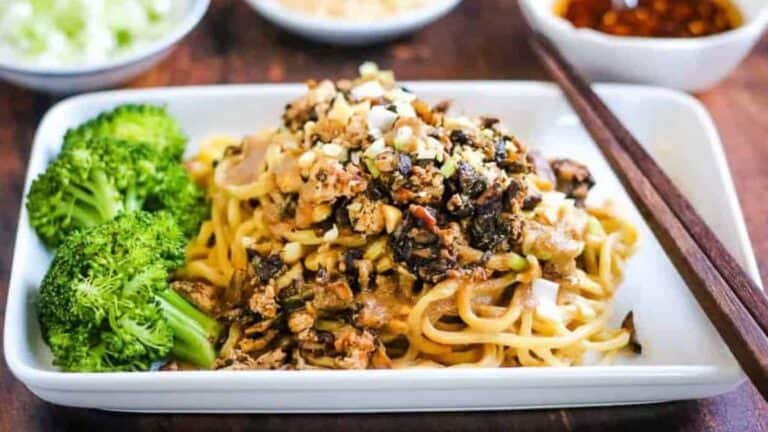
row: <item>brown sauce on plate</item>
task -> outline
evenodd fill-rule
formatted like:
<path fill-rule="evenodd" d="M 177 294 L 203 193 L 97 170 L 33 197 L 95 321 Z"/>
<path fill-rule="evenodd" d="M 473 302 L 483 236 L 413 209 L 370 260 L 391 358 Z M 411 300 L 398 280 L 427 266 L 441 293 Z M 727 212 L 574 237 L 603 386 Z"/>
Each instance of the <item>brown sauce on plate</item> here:
<path fill-rule="evenodd" d="M 576 28 L 590 28 L 601 32 L 619 36 L 660 37 L 669 38 L 684 38 L 708 36 L 725 32 L 740 26 L 743 20 L 740 10 L 729 0 L 639 0 L 636 8 L 614 9 L 611 0 L 563 0 L 555 6 L 555 13 L 571 22 Z"/>

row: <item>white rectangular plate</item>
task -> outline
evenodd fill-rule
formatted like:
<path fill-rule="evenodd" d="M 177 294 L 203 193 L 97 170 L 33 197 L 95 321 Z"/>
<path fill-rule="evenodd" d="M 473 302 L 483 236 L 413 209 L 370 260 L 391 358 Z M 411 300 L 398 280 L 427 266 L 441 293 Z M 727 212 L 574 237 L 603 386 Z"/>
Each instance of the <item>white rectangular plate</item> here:
<path fill-rule="evenodd" d="M 556 87 L 548 84 L 512 82 L 414 82 L 407 85 L 429 102 L 453 98 L 455 110 L 469 114 L 491 114 L 502 119 L 513 133 L 548 156 L 572 157 L 588 164 L 598 183 L 591 200 L 614 197 L 641 229 L 641 246 L 628 265 L 625 280 L 615 300 L 617 322 L 628 310 L 633 310 L 643 355 L 619 360 L 619 364 L 605 367 L 343 371 L 152 372 L 95 374 L 61 373 L 51 367 L 49 351 L 41 339 L 32 303 L 50 258 L 29 225 L 26 211 L 21 211 L 6 314 L 4 351 L 11 370 L 36 395 L 56 404 L 117 410 L 209 412 L 279 412 L 469 410 L 626 404 L 706 397 L 730 390 L 744 379 L 741 371 L 711 325 Z M 695 99 L 672 91 L 638 86 L 598 85 L 599 92 L 671 176 L 744 267 L 759 281 L 756 265 L 718 136 L 709 115 Z M 51 109 L 39 127 L 29 163 L 27 186 L 57 153 L 65 130 L 102 111 L 127 101 L 165 104 L 190 135 L 189 155 L 207 137 L 224 134 L 238 136 L 277 125 L 285 103 L 304 92 L 301 85 L 250 85 L 159 89 L 97 93 L 68 99 Z"/>

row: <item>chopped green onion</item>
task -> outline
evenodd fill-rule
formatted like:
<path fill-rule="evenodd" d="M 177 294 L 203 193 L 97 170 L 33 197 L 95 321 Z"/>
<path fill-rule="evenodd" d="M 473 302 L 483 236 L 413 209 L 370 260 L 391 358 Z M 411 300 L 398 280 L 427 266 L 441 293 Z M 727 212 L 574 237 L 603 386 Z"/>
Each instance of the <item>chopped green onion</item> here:
<path fill-rule="evenodd" d="M 441 168 L 440 167 L 440 171 L 445 178 L 449 178 L 453 176 L 456 171 L 457 167 L 456 159 L 453 157 L 449 157 L 451 158 L 446 159 Z"/>
<path fill-rule="evenodd" d="M 508 259 L 509 267 L 514 271 L 519 272 L 525 270 L 528 266 L 528 260 L 525 258 L 515 253 L 510 253 Z"/>
<path fill-rule="evenodd" d="M 375 165 L 374 160 L 370 158 L 369 158 L 364 159 L 364 160 L 369 172 L 373 178 L 377 178 L 380 176 L 380 172 L 376 166 Z"/>
<path fill-rule="evenodd" d="M 315 329 L 323 331 L 332 332 L 338 330 L 344 326 L 343 322 L 332 320 L 319 319 L 315 323 Z"/>

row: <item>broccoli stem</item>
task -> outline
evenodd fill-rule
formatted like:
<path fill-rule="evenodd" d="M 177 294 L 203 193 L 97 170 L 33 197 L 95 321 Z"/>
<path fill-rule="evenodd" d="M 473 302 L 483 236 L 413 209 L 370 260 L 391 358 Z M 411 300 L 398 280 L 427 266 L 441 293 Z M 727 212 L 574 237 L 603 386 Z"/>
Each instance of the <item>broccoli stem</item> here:
<path fill-rule="evenodd" d="M 104 172 L 97 172 L 90 175 L 91 183 L 83 185 L 73 185 L 68 188 L 73 197 L 95 209 L 101 219 L 98 223 L 110 220 L 123 210 L 123 203 L 119 200 L 120 194 L 118 190 L 110 184 Z"/>
<path fill-rule="evenodd" d="M 129 212 L 141 210 L 144 204 L 142 199 L 140 199 L 136 190 L 135 187 L 133 187 L 126 191 L 124 202 L 124 207 L 125 211 Z"/>
<path fill-rule="evenodd" d="M 81 207 L 76 207 L 70 203 L 65 206 L 64 204 L 55 210 L 50 216 L 62 216 L 76 221 L 80 226 L 87 227 L 97 225 L 103 222 L 102 217 L 96 211 L 80 206 Z"/>
<path fill-rule="evenodd" d="M 217 354 L 214 344 L 220 333 L 222 328 L 220 323 L 197 309 L 172 289 L 166 289 L 156 296 L 175 335 L 174 344 L 171 350 L 174 357 L 191 362 L 202 367 L 210 368 L 216 358 Z"/>
<path fill-rule="evenodd" d="M 100 171 L 94 174 L 94 186 L 93 190 L 99 205 L 98 207 L 102 213 L 106 220 L 110 220 L 124 210 L 122 201 L 120 199 L 121 194 L 110 182 L 107 175 L 103 172 Z"/>

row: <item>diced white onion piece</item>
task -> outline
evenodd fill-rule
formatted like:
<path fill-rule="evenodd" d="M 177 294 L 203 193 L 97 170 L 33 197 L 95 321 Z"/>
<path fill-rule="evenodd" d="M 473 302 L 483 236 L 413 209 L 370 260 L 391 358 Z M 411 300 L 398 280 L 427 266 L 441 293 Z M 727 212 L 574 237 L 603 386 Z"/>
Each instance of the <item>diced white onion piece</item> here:
<path fill-rule="evenodd" d="M 367 61 L 360 65 L 359 69 L 359 73 L 361 77 L 366 78 L 374 76 L 379 73 L 379 67 L 375 62 Z"/>
<path fill-rule="evenodd" d="M 442 142 L 430 136 L 431 137 L 427 137 L 427 144 L 429 148 L 433 148 L 436 150 L 436 154 L 435 159 L 441 162 L 443 161 L 444 153 L 444 146 Z"/>
<path fill-rule="evenodd" d="M 378 81 L 372 80 L 374 81 L 368 81 L 355 87 L 351 89 L 351 93 L 352 97 L 356 100 L 369 99 L 374 99 L 384 96 L 385 91 L 381 85 Z"/>
<path fill-rule="evenodd" d="M 402 117 L 416 117 L 416 113 L 413 107 L 409 102 L 403 101 L 399 101 L 394 103 L 395 109 L 398 115 Z"/>
<path fill-rule="evenodd" d="M 488 181 L 489 183 L 493 183 L 499 176 L 499 171 L 495 164 L 494 164 L 484 169 L 483 174 Z"/>
<path fill-rule="evenodd" d="M 327 118 L 334 120 L 346 125 L 351 117 L 354 113 L 352 108 L 341 93 L 336 96 L 333 105 L 331 109 L 327 114 Z"/>
<path fill-rule="evenodd" d="M 462 154 L 465 160 L 471 167 L 480 172 L 484 171 L 483 170 L 483 155 L 477 151 L 474 150 L 466 146 L 462 147 Z"/>
<path fill-rule="evenodd" d="M 336 240 L 339 236 L 339 232 L 338 227 L 334 224 L 332 228 L 326 232 L 325 232 L 323 236 L 323 240 L 326 242 L 331 242 Z"/>
<path fill-rule="evenodd" d="M 329 102 L 333 99 L 336 94 L 336 86 L 331 82 L 327 80 L 322 81 L 308 92 L 311 98 L 318 102 L 325 101 Z"/>
<path fill-rule="evenodd" d="M 281 253 L 281 257 L 283 261 L 289 264 L 292 264 L 299 261 L 303 255 L 303 248 L 301 243 L 295 242 L 289 242 L 284 245 Z"/>
<path fill-rule="evenodd" d="M 367 100 L 355 104 L 351 106 L 352 109 L 355 114 L 366 115 L 370 111 L 371 107 L 371 101 Z"/>
<path fill-rule="evenodd" d="M 538 278 L 533 281 L 531 290 L 531 294 L 536 303 L 536 313 L 541 316 L 556 321 L 562 321 L 562 315 L 557 305 L 557 299 L 559 288 L 559 284 L 542 278 Z"/>
<path fill-rule="evenodd" d="M 364 156 L 368 158 L 374 158 L 388 149 L 384 140 L 385 139 L 379 138 L 374 141 L 364 152 Z"/>
<path fill-rule="evenodd" d="M 417 159 L 422 160 L 433 160 L 436 158 L 437 152 L 435 149 L 421 148 L 417 150 L 417 156 L 416 154 Z"/>
<path fill-rule="evenodd" d="M 387 233 L 391 233 L 395 230 L 402 219 L 402 212 L 396 207 L 386 204 L 382 206 L 385 222 L 385 226 Z"/>
<path fill-rule="evenodd" d="M 316 158 L 315 152 L 311 150 L 305 152 L 298 158 L 297 163 L 299 167 L 303 169 L 307 169 L 311 167 Z"/>
<path fill-rule="evenodd" d="M 385 98 L 393 102 L 400 102 L 400 101 L 404 102 L 409 103 L 415 100 L 416 96 L 413 94 L 405 91 L 401 88 L 396 88 L 389 91 L 385 94 Z"/>
<path fill-rule="evenodd" d="M 435 160 L 438 153 L 438 148 L 430 143 L 419 140 L 417 146 L 416 155 L 417 159 L 424 160 Z"/>
<path fill-rule="evenodd" d="M 519 151 L 518 147 L 515 145 L 513 141 L 509 140 L 505 142 L 505 150 L 509 153 L 518 153 Z"/>
<path fill-rule="evenodd" d="M 437 139 L 431 136 L 429 136 L 428 138 L 427 136 L 427 141 L 430 146 L 437 148 L 443 148 L 443 143 Z"/>
<path fill-rule="evenodd" d="M 397 118 L 397 114 L 389 110 L 383 106 L 373 106 L 368 114 L 368 118 L 367 123 L 369 132 L 375 136 L 379 136 L 384 132 L 388 131 L 392 126 Z"/>
<path fill-rule="evenodd" d="M 321 150 L 324 155 L 337 159 L 345 159 L 345 149 L 341 145 L 332 143 L 322 145 Z"/>
<path fill-rule="evenodd" d="M 357 165 L 359 165 L 360 161 L 360 153 L 359 151 L 355 151 L 350 154 L 350 158 L 351 162 Z"/>
<path fill-rule="evenodd" d="M 550 223 L 555 223 L 557 222 L 561 206 L 565 203 L 566 196 L 563 192 L 551 191 L 542 193 L 542 200 L 540 205 L 543 210 L 543 214 Z"/>
<path fill-rule="evenodd" d="M 460 116 L 458 117 L 453 117 L 445 118 L 443 126 L 447 129 L 463 129 L 471 131 L 477 129 L 477 125 L 469 118 L 464 116 Z"/>
<path fill-rule="evenodd" d="M 303 129 L 304 135 L 305 137 L 309 137 L 313 135 L 316 124 L 316 123 L 312 121 L 309 121 L 304 124 Z"/>

